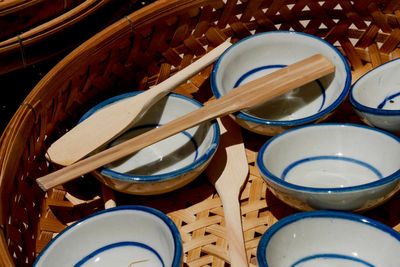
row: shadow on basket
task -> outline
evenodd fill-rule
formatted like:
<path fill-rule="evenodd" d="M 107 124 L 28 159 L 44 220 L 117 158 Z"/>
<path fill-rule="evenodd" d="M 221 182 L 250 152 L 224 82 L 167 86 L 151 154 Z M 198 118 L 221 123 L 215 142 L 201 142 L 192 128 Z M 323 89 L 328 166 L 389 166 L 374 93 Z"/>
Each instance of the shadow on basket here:
<path fill-rule="evenodd" d="M 56 237 L 73 223 L 100 213 L 106 215 L 109 211 L 129 206 L 145 206 L 156 210 L 173 222 L 179 233 L 182 247 L 182 261 L 184 266 L 218 266 L 235 265 L 230 260 L 223 206 L 218 195 L 202 171 L 197 178 L 179 189 L 152 196 L 132 195 L 113 190 L 98 181 L 91 173 L 44 192 L 37 186 L 36 179 L 60 169 L 46 158 L 46 152 L 52 143 L 75 126 L 83 115 L 97 104 L 118 95 L 129 93 L 133 88 L 142 91 L 161 83 L 227 40 L 238 47 L 253 36 L 271 36 L 273 31 L 287 34 L 292 38 L 309 36 L 316 42 L 321 39 L 326 47 L 333 48 L 330 60 L 347 66 L 334 83 L 339 89 L 332 95 L 324 80 L 313 85 L 312 89 L 326 96 L 308 98 L 318 110 L 335 102 L 335 107 L 314 120 L 305 122 L 307 126 L 286 127 L 281 125 L 277 128 L 286 137 L 300 129 L 318 128 L 323 125 L 355 123 L 358 130 L 381 135 L 392 142 L 387 148 L 393 150 L 392 159 L 397 158 L 398 139 L 385 132 L 361 125 L 346 96 L 349 85 L 370 70 L 399 56 L 397 37 L 398 29 L 397 16 L 400 7 L 391 1 L 282 1 L 159 0 L 114 23 L 88 40 L 61 60 L 33 89 L 23 102 L 30 104 L 20 106 L 7 126 L 0 140 L 0 192 L 1 202 L 0 223 L 1 227 L 0 262 L 2 266 L 31 266 L 46 247 L 61 243 Z M 281 222 L 290 215 L 304 213 L 285 204 L 273 196 L 271 188 L 263 179 L 259 169 L 258 152 L 267 141 L 277 140 L 276 132 L 265 135 L 253 132 L 259 121 L 254 120 L 252 126 L 243 119 L 242 131 L 249 172 L 246 182 L 240 192 L 241 218 L 248 266 L 257 266 L 257 250 L 261 237 L 276 223 Z M 211 65 L 179 85 L 174 92 L 196 100 L 202 104 L 217 101 L 210 84 L 225 84 L 229 91 L 238 80 L 245 81 L 257 68 L 265 65 L 263 60 L 274 59 L 273 65 L 288 65 L 293 62 L 276 62 L 292 55 L 300 59 L 300 52 L 309 51 L 304 45 L 292 46 L 288 40 L 284 54 L 281 58 L 276 50 L 269 48 L 271 54 L 262 56 L 259 45 L 249 46 L 254 53 L 248 57 L 239 54 L 234 62 L 225 62 L 223 57 L 235 52 L 233 46 L 214 66 L 233 67 L 223 76 L 232 78 L 219 80 Z M 384 204 L 374 207 L 362 214 L 391 228 L 394 232 L 399 230 L 400 198 L 395 192 L 398 188 L 393 174 L 393 190 Z M 299 151 L 304 152 L 314 146 L 306 145 L 319 138 L 305 135 L 300 143 L 306 146 L 296 152 L 292 146 L 277 150 L 276 157 L 266 158 L 266 165 L 288 170 L 285 174 L 297 173 L 296 166 L 306 170 L 309 165 L 298 164 L 303 156 Z M 346 166 L 355 164 L 361 174 L 390 176 L 390 157 L 373 155 L 381 165 L 376 166 L 368 160 L 368 151 L 363 150 L 363 157 L 354 159 L 353 155 L 341 155 L 354 160 L 342 160 Z M 165 259 L 162 255 L 173 253 L 161 250 L 142 240 L 115 240 L 107 244 L 123 250 L 142 249 L 157 261 L 167 263 L 171 258 Z M 196 157 L 194 147 L 200 148 L 203 139 L 183 134 L 175 142 L 182 141 L 185 155 Z M 76 254 L 77 264 L 81 260 L 95 260 L 102 248 L 111 248 L 106 244 L 93 244 L 88 258 Z M 158 234 L 167 242 L 175 242 L 168 231 L 151 230 L 150 236 Z M 338 154 L 325 165 L 339 164 Z M 332 137 L 324 141 L 334 145 L 339 138 Z M 141 125 L 156 127 L 158 122 L 151 121 Z M 253 60 L 261 65 L 248 67 L 248 63 Z M 212 131 L 203 131 L 200 136 L 213 135 Z M 152 151 L 145 165 L 155 158 Z M 355 138 L 346 147 L 363 140 Z M 138 264 L 142 259 L 131 259 L 130 263 Z M 180 102 L 172 106 L 183 108 L 184 104 Z M 110 221 L 109 228 L 119 227 Z M 288 163 L 289 158 L 294 159 L 295 165 Z M 235 113 L 233 118 L 240 118 L 240 113 Z M 258 117 L 248 112 L 247 117 Z M 286 98 L 299 96 L 290 94 Z M 313 154 L 304 157 L 317 157 Z"/>

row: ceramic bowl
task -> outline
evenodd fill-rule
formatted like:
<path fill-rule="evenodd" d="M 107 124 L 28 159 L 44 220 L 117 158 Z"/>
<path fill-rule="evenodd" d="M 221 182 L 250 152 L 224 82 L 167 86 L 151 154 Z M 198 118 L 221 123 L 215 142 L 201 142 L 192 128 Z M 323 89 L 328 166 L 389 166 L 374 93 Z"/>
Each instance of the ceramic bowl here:
<path fill-rule="evenodd" d="M 349 100 L 356 112 L 366 124 L 373 126 L 399 134 L 400 134 L 400 59 L 396 59 L 382 65 L 370 71 L 358 79 L 350 89 Z"/>
<path fill-rule="evenodd" d="M 363 125 L 326 123 L 297 127 L 273 137 L 264 144 L 257 155 L 257 165 L 262 177 L 266 182 L 271 192 L 284 202 L 300 210 L 329 209 L 347 211 L 359 211 L 369 209 L 378 205 L 390 198 L 400 187 L 400 138 L 384 131 Z"/>
<path fill-rule="evenodd" d="M 362 216 L 344 212 L 330 211 L 311 211 L 291 215 L 279 221 L 270 227 L 262 236 L 257 249 L 257 260 L 260 267 L 281 267 L 319 266 L 365 267 L 380 266 L 392 267 L 400 266 L 400 234 L 389 227 L 378 222 Z"/>
<path fill-rule="evenodd" d="M 237 123 L 248 130 L 261 134 L 272 136 L 292 127 L 313 122 L 321 122 L 344 100 L 348 93 L 351 82 L 351 73 L 348 64 L 343 56 L 337 49 L 327 42 L 317 37 L 303 33 L 286 31 L 275 31 L 273 32 L 260 33 L 238 41 L 225 51 L 215 64 L 211 76 L 211 84 L 213 93 L 217 99 L 226 94 L 233 88 L 279 69 L 316 54 L 324 54 L 335 66 L 335 72 L 322 78 L 291 91 L 256 107 L 238 112 L 234 117 Z"/>
<path fill-rule="evenodd" d="M 189 129 L 156 143 L 129 156 L 105 166 L 101 170 L 97 170 L 93 173 L 100 181 L 115 190 L 129 194 L 146 195 L 162 194 L 179 188 L 194 180 L 208 165 L 215 152 L 219 142 L 220 131 L 216 121 L 211 121 Z M 171 93 L 150 108 L 136 124 L 108 146 L 112 146 L 179 117 L 201 107 L 200 103 L 188 97 L 179 94 Z M 83 120 L 98 110 L 107 105 L 135 95 L 140 92 L 132 92 L 111 98 L 96 106 L 83 116 Z"/>
<path fill-rule="evenodd" d="M 140 206 L 122 206 L 101 211 L 80 220 L 67 228 L 59 234 L 45 247 L 36 260 L 34 266 L 40 267 L 69 266 L 132 266 L 165 267 L 169 266 L 178 267 L 182 265 L 183 253 L 181 237 L 177 228 L 171 219 L 159 211 L 151 208 Z"/>

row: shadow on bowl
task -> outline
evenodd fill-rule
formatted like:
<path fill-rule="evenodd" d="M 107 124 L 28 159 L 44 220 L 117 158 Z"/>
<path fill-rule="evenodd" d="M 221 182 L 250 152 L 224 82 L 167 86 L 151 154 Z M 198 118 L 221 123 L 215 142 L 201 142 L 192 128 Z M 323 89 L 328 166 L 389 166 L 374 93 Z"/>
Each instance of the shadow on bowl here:
<path fill-rule="evenodd" d="M 400 92 L 399 88 L 400 82 L 400 59 L 396 59 L 379 66 L 368 72 L 357 80 L 350 89 L 349 100 L 352 106 L 363 122 L 368 125 L 389 131 L 399 135 L 400 133 Z"/>
<path fill-rule="evenodd" d="M 191 182 L 205 170 L 213 156 L 219 143 L 219 128 L 216 121 L 206 122 L 158 142 L 131 155 L 105 166 L 101 169 L 93 172 L 95 177 L 108 186 L 115 190 L 126 193 L 140 195 L 153 195 L 166 193 L 177 189 Z M 149 109 L 136 124 L 108 145 L 112 146 L 136 136 L 153 128 L 158 127 L 181 116 L 201 107 L 200 103 L 193 99 L 176 93 L 171 93 Z M 81 121 L 103 107 L 116 101 L 139 94 L 141 92 L 132 92 L 109 99 L 101 103 L 84 115 Z"/>
<path fill-rule="evenodd" d="M 367 126 L 351 124 L 323 123 L 298 127 L 287 131 L 276 136 L 267 141 L 260 150 L 257 157 L 257 166 L 270 191 L 285 203 L 299 210 L 326 209 L 348 211 L 362 211 L 370 209 L 383 203 L 392 197 L 400 189 L 400 139 L 392 134 Z"/>
<path fill-rule="evenodd" d="M 238 112 L 234 117 L 235 121 L 244 128 L 259 134 L 272 136 L 296 126 L 323 121 L 327 118 L 346 97 L 351 83 L 351 75 L 349 66 L 342 54 L 333 46 L 324 40 L 314 36 L 302 33 L 290 31 L 276 31 L 258 34 L 242 39 L 227 49 L 214 66 L 211 77 L 212 91 L 215 97 L 219 98 L 229 92 L 233 88 L 279 69 L 310 56 L 317 54 L 321 54 L 328 58 L 335 66 L 335 72 L 287 93 L 256 107 Z"/>

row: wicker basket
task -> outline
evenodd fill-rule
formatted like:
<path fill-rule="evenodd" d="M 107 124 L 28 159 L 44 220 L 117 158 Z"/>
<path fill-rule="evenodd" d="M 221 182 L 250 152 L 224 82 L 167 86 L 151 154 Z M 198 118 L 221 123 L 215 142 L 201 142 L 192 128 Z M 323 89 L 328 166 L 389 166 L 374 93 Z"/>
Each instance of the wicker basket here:
<path fill-rule="evenodd" d="M 72 52 L 58 64 L 38 83 L 14 115 L 2 136 L 0 150 L 1 178 L 0 191 L 1 203 L 0 222 L 2 229 L 0 237 L 0 258 L 2 266 L 17 265 L 31 265 L 37 255 L 54 236 L 74 221 L 109 206 L 133 204 L 150 206 L 162 211 L 172 218 L 181 232 L 183 242 L 185 266 L 228 266 L 229 262 L 225 234 L 223 210 L 218 196 L 204 174 L 186 187 L 168 194 L 152 197 L 140 197 L 118 193 L 102 186 L 96 179 L 89 175 L 58 187 L 44 194 L 36 185 L 35 179 L 53 170 L 51 163 L 47 162 L 44 155 L 47 147 L 66 130 L 74 125 L 82 114 L 96 103 L 108 97 L 135 89 L 145 89 L 163 80 L 228 38 L 233 42 L 257 32 L 277 30 L 292 30 L 306 32 L 323 38 L 338 47 L 347 58 L 352 68 L 353 81 L 370 69 L 399 56 L 400 24 L 400 10 L 399 1 L 389 0 L 351 0 L 303 0 L 297 1 L 285 0 L 160 0 L 118 21 L 90 39 Z M 267 138 L 243 130 L 250 171 L 247 183 L 241 195 L 242 218 L 248 258 L 252 266 L 256 265 L 256 249 L 261 235 L 274 223 L 285 216 L 297 212 L 275 198 L 267 189 L 254 164 L 257 151 Z M 209 84 L 210 66 L 175 90 L 204 102 L 212 98 Z M 399 230 L 400 220 L 400 194 L 383 205 L 364 214 Z M 329 120 L 361 123 L 346 100 Z"/>
<path fill-rule="evenodd" d="M 82 42 L 100 30 L 114 22 L 125 14 L 132 12 L 131 7 L 137 0 L 124 1 L 106 0 L 90 0 L 82 1 L 68 10 L 56 13 L 59 8 L 58 6 L 52 7 L 58 2 L 63 2 L 63 6 L 67 4 L 66 0 L 61 1 L 50 1 L 52 4 L 45 5 L 44 1 L 18 1 L 21 2 L 28 2 L 15 7 L 3 10 L 0 10 L 0 74 L 4 74 L 37 63 L 66 51 L 76 47 Z M 27 21 L 23 21 L 26 12 L 28 17 L 33 16 L 36 24 L 30 23 L 26 17 Z M 40 24 L 36 19 L 39 19 L 42 13 L 49 16 L 46 20 L 42 20 Z M 4 5 L 13 1 L 5 1 Z M 5 36 L 9 38 L 1 38 Z"/>
<path fill-rule="evenodd" d="M 53 18 L 71 9 L 82 2 L 84 0 L 38 0 L 34 1 L 22 0 L 5 0 L 0 2 L 0 30 L 0 39 L 3 40 L 26 30 L 38 24 Z"/>

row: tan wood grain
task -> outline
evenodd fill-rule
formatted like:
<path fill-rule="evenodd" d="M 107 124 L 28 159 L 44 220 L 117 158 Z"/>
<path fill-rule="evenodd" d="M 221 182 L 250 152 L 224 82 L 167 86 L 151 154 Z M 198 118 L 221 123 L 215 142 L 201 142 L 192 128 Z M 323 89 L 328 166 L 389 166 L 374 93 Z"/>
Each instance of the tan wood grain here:
<path fill-rule="evenodd" d="M 39 178 L 36 181 L 41 188 L 45 191 L 55 186 L 65 183 L 92 171 L 98 168 L 135 152 L 159 141 L 204 122 L 242 110 L 262 103 L 286 92 L 333 72 L 335 68 L 333 64 L 326 58 L 323 55 L 317 54 L 281 69 L 233 89 L 229 93 L 199 109 L 185 115 L 158 128 L 154 129 L 118 145 L 112 147 L 54 172 Z"/>
<path fill-rule="evenodd" d="M 118 136 L 140 119 L 145 112 L 167 94 L 191 77 L 214 62 L 231 44 L 228 42 L 224 42 L 202 57 L 193 63 L 179 71 L 168 79 L 153 87 L 135 96 L 124 99 L 101 109 L 73 128 L 51 145 L 47 151 L 46 157 L 53 162 L 65 166 L 70 165 L 86 156 L 90 153 L 103 146 Z"/>
<path fill-rule="evenodd" d="M 215 187 L 222 202 L 224 213 L 226 232 L 230 258 L 231 267 L 246 267 L 248 264 L 242 226 L 239 198 L 240 192 L 246 180 L 249 171 L 245 148 L 242 137 L 240 127 L 228 116 L 217 119 L 221 130 L 221 137 L 218 149 L 206 171 L 209 180 Z"/>

